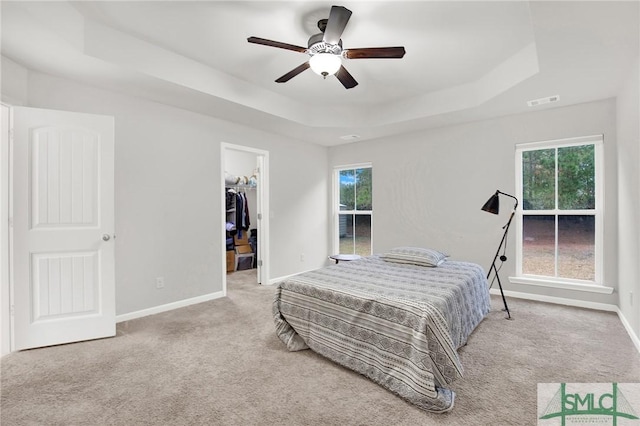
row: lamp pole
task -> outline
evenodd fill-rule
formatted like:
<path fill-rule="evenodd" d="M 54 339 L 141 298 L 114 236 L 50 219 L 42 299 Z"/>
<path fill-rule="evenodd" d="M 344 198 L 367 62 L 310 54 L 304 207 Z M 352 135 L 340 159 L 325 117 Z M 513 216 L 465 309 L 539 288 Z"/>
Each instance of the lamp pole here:
<path fill-rule="evenodd" d="M 495 279 L 497 280 L 505 310 L 507 313 L 507 319 L 512 319 L 510 313 L 503 290 L 496 265 L 498 258 L 504 263 L 508 258 L 504 255 L 500 255 L 500 250 L 506 245 L 506 241 L 510 225 L 515 214 L 518 203 L 517 198 L 509 194 L 497 190 L 495 194 L 488 200 L 482 208 L 482 210 L 495 214 L 499 214 L 499 195 L 501 194 L 510 197 L 516 201 L 508 221 L 503 227 L 504 231 L 502 238 L 498 247 L 492 263 L 487 275 L 487 279 L 488 281 L 492 271 L 495 273 Z"/>

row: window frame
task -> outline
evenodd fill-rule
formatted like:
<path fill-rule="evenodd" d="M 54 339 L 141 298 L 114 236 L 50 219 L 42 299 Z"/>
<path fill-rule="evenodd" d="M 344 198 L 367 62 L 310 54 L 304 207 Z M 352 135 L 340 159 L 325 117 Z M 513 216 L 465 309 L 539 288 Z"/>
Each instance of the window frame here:
<path fill-rule="evenodd" d="M 372 210 L 340 210 L 340 172 L 348 170 L 352 170 L 368 168 L 373 169 L 372 163 L 368 162 L 366 163 L 358 163 L 345 165 L 335 166 L 333 170 L 332 211 L 332 252 L 336 254 L 340 253 L 339 220 L 340 214 L 365 215 L 370 216 L 371 226 L 371 243 L 370 252 L 373 253 L 373 198 L 372 201 Z M 372 196 L 373 194 L 373 170 L 371 170 L 372 176 Z"/>
<path fill-rule="evenodd" d="M 518 144 L 516 146 L 515 160 L 516 172 L 515 180 L 516 188 L 516 196 L 521 202 L 521 208 L 516 211 L 516 276 L 509 279 L 513 283 L 534 285 L 611 294 L 613 289 L 604 285 L 603 269 L 604 263 L 604 176 L 604 135 L 587 136 Z M 544 215 L 556 217 L 566 215 L 593 215 L 595 228 L 594 243 L 594 264 L 595 272 L 594 280 L 586 280 L 526 274 L 522 273 L 523 261 L 523 216 Z M 578 210 L 564 210 L 558 209 L 557 201 L 558 197 L 558 167 L 556 159 L 555 180 L 555 192 L 556 204 L 553 209 L 543 210 L 524 210 L 523 194 L 523 169 L 522 164 L 523 152 L 546 149 L 556 149 L 584 145 L 594 145 L 595 203 L 594 209 Z M 556 245 L 555 259 L 557 272 L 558 250 L 557 252 L 558 224 L 557 218 L 555 231 Z"/>

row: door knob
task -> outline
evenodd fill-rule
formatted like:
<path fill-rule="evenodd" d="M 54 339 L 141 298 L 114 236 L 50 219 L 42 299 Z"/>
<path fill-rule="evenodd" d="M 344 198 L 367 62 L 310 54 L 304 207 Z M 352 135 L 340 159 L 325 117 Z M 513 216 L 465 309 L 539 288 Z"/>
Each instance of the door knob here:
<path fill-rule="evenodd" d="M 102 239 L 105 241 L 109 241 L 111 237 L 109 237 L 111 236 L 107 234 L 103 234 Z"/>

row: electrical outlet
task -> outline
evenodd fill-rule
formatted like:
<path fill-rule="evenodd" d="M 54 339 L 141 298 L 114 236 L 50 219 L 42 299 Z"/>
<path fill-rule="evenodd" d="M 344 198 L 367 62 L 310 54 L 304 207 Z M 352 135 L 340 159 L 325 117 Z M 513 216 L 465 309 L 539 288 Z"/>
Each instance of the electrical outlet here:
<path fill-rule="evenodd" d="M 300 256 L 300 262 L 304 262 L 305 261 L 305 257 L 304 253 L 301 253 Z"/>
<path fill-rule="evenodd" d="M 164 277 L 157 277 L 156 280 L 156 287 L 157 289 L 161 289 L 164 288 L 165 284 Z"/>

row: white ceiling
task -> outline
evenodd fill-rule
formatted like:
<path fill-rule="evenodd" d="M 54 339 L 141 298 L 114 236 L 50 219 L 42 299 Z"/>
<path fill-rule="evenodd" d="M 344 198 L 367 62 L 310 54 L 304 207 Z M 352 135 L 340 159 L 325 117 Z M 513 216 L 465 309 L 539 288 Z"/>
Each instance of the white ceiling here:
<path fill-rule="evenodd" d="M 433 127 L 532 110 L 525 101 L 559 94 L 560 102 L 536 108 L 563 106 L 616 96 L 620 79 L 626 76 L 639 51 L 639 2 L 491 1 L 359 1 L 339 3 L 354 12 L 342 36 L 344 48 L 404 46 L 407 53 L 403 59 L 344 59 L 343 64 L 360 84 L 348 91 L 333 77 L 323 78 L 308 70 L 281 85 L 274 80 L 309 59 L 305 54 L 246 42 L 247 37 L 254 36 L 306 47 L 309 36 L 318 33 L 317 20 L 328 17 L 332 2 L 210 1 L 2 2 L 2 55 L 31 69 L 138 96 L 277 133 L 329 146 L 346 142 L 340 136 L 358 134 L 360 141 Z"/>

